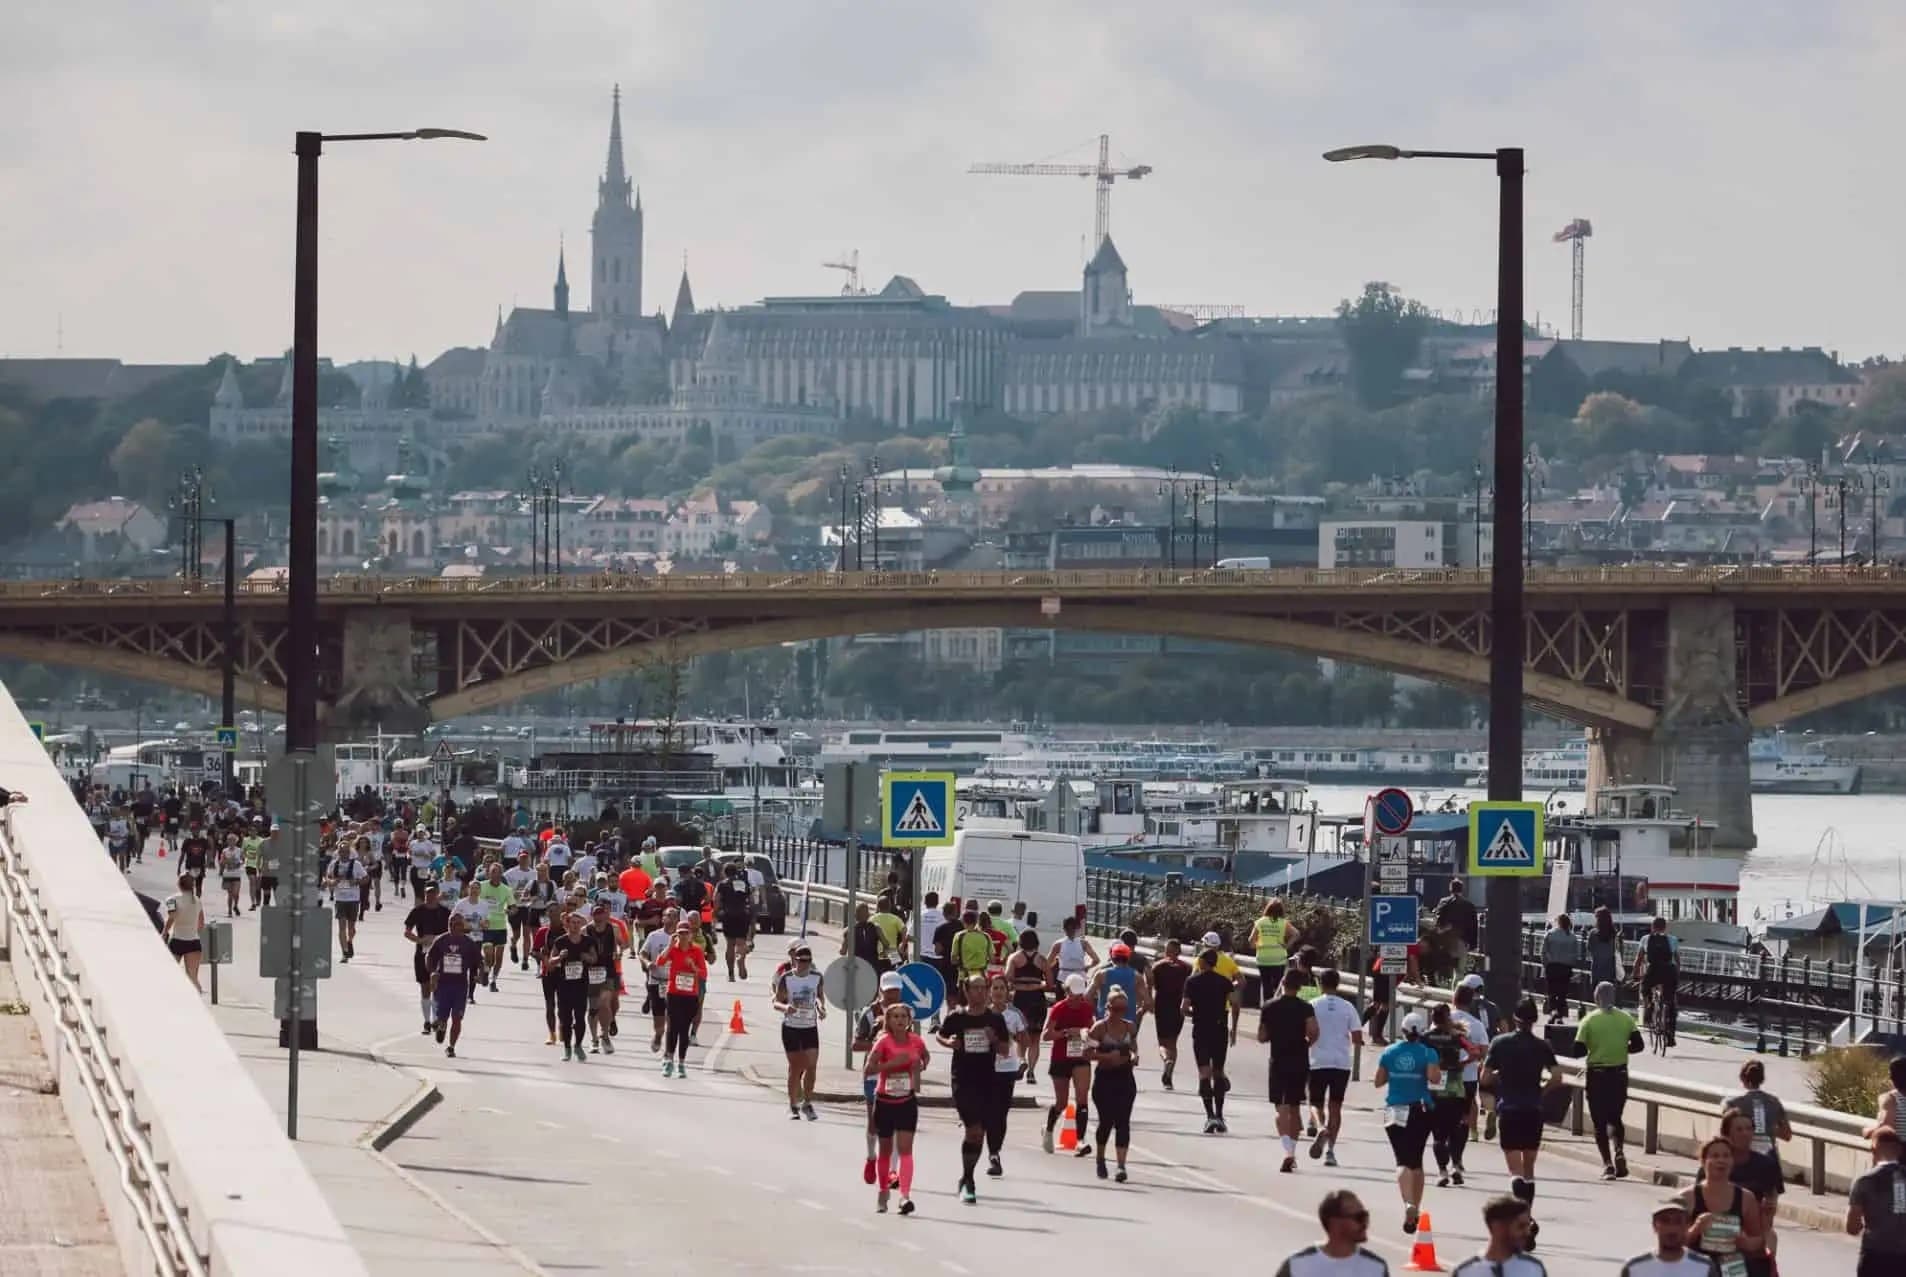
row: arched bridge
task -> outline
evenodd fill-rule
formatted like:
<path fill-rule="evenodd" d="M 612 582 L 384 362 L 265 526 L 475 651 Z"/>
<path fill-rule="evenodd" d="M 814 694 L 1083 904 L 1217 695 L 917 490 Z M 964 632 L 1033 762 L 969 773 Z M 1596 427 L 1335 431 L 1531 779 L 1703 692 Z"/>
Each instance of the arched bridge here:
<path fill-rule="evenodd" d="M 1486 572 L 1288 569 L 1272 571 L 1013 571 L 970 573 L 752 573 L 662 576 L 602 575 L 464 581 L 341 576 L 322 583 L 318 632 L 320 695 L 333 731 L 453 717 L 643 664 L 793 640 L 946 627 L 1062 627 L 1249 643 L 1330 657 L 1486 690 L 1490 645 Z M 1590 728 L 1603 775 L 1676 782 L 1704 815 L 1734 825 L 1724 807 L 1746 809 L 1745 741 L 1750 729 L 1906 684 L 1906 574 L 1893 571 L 1624 567 L 1532 570 L 1525 589 L 1526 697 L 1542 709 Z M 219 588 L 177 582 L 75 581 L 0 584 L 0 656 L 74 665 L 215 693 L 222 650 Z M 282 706 L 285 595 L 277 583 L 245 586 L 238 601 L 240 703 L 276 710 Z"/>

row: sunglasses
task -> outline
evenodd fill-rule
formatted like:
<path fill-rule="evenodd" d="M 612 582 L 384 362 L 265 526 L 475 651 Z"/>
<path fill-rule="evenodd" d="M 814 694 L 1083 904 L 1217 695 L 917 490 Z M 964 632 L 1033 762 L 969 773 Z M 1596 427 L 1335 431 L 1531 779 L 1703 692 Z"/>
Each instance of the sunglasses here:
<path fill-rule="evenodd" d="M 1352 1212 L 1340 1212 L 1334 1218 L 1347 1220 L 1361 1224 L 1367 1224 L 1370 1218 L 1370 1213 L 1366 1210 Z"/>

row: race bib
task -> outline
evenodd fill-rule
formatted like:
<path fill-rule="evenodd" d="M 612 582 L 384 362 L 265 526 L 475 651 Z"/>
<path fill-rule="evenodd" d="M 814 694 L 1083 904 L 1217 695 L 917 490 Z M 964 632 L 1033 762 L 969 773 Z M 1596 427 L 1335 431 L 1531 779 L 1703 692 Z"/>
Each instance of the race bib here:
<path fill-rule="evenodd" d="M 1409 1124 L 1414 1105 L 1392 1105 L 1384 1107 L 1384 1123 L 1386 1127 L 1403 1127 Z"/>
<path fill-rule="evenodd" d="M 584 970 L 584 964 L 579 961 L 569 961 L 564 964 L 563 971 L 566 980 L 578 980 L 583 978 Z"/>
<path fill-rule="evenodd" d="M 1064 1058 L 1076 1060 L 1084 1058 L 1087 1047 L 1087 1041 L 1079 1036 L 1063 1040 Z"/>
<path fill-rule="evenodd" d="M 895 1097 L 910 1097 L 913 1091 L 913 1077 L 910 1069 L 886 1074 L 886 1094 Z"/>
<path fill-rule="evenodd" d="M 1892 1186 L 1892 1212 L 1896 1218 L 1906 1218 L 1906 1176 L 1895 1175 Z"/>
<path fill-rule="evenodd" d="M 963 1032 L 963 1049 L 965 1053 L 972 1054 L 988 1053 L 992 1050 L 991 1035 L 984 1029 L 977 1030 L 970 1029 Z"/>
<path fill-rule="evenodd" d="M 692 972 L 683 972 L 675 975 L 673 979 L 673 988 L 675 992 L 682 994 L 693 994 L 696 990 L 696 978 Z"/>
<path fill-rule="evenodd" d="M 592 985 L 606 984 L 608 973 L 607 968 L 595 967 L 588 970 L 588 983 Z"/>
<path fill-rule="evenodd" d="M 464 970 L 464 961 L 462 955 L 458 953 L 446 953 L 442 959 L 441 968 L 442 973 L 448 975 L 461 975 Z"/>

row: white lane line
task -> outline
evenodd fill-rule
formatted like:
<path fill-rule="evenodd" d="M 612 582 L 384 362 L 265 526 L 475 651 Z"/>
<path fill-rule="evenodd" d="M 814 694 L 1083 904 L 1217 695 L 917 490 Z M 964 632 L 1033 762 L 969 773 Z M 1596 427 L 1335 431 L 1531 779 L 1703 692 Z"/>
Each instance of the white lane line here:
<path fill-rule="evenodd" d="M 827 1208 L 821 1203 L 808 1199 L 798 1199 L 798 1204 L 808 1209 L 818 1212 L 825 1212 Z"/>
<path fill-rule="evenodd" d="M 759 1192 L 771 1194 L 778 1192 L 772 1185 L 759 1181 L 751 1181 L 750 1187 Z"/>
<path fill-rule="evenodd" d="M 537 1125 L 541 1128 L 551 1130 L 557 1130 L 561 1129 L 560 1124 L 549 1120 L 538 1120 Z"/>
<path fill-rule="evenodd" d="M 711 1165 L 705 1168 L 717 1175 L 724 1177 L 733 1177 L 733 1172 L 727 1168 L 717 1165 Z"/>
<path fill-rule="evenodd" d="M 702 1062 L 701 1068 L 704 1072 L 711 1073 L 718 1071 L 720 1057 L 733 1040 L 734 1034 L 725 1029 L 715 1044 L 709 1049 Z"/>
<path fill-rule="evenodd" d="M 602 1133 L 597 1133 L 592 1136 L 598 1141 L 614 1145 L 619 1145 L 623 1141 L 618 1137 L 613 1135 Z"/>
<path fill-rule="evenodd" d="M 901 1248 L 913 1253 L 920 1253 L 921 1247 L 916 1243 L 905 1240 L 897 1240 L 896 1243 Z"/>
<path fill-rule="evenodd" d="M 963 1266 L 953 1261 L 943 1259 L 941 1262 L 942 1267 L 948 1271 L 957 1274 L 966 1274 L 970 1271 Z"/>
<path fill-rule="evenodd" d="M 503 1109 L 492 1106 L 479 1106 L 476 1111 L 486 1114 L 505 1117 L 510 1115 L 508 1110 Z"/>

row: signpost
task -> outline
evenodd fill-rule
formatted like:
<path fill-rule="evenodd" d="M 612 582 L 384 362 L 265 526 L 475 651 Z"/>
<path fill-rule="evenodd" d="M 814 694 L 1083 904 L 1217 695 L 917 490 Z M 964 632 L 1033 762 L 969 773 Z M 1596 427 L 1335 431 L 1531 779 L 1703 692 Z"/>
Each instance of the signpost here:
<path fill-rule="evenodd" d="M 45 725 L 44 721 L 34 720 L 28 723 L 29 728 L 36 740 L 43 744 L 45 739 Z"/>
<path fill-rule="evenodd" d="M 1411 826 L 1415 812 L 1414 804 L 1409 794 L 1400 788 L 1390 787 L 1377 792 L 1371 799 L 1372 819 L 1377 834 L 1387 837 L 1396 837 L 1405 834 Z"/>
<path fill-rule="evenodd" d="M 881 820 L 883 846 L 892 847 L 926 847 L 950 845 L 954 839 L 956 804 L 956 778 L 951 772 L 926 772 L 902 773 L 890 772 L 883 777 Z"/>
<path fill-rule="evenodd" d="M 1368 926 L 1370 943 L 1381 946 L 1407 946 L 1418 942 L 1419 936 L 1419 899 L 1413 894 L 1373 896 Z"/>
<path fill-rule="evenodd" d="M 236 726 L 226 725 L 215 728 L 215 738 L 217 746 L 226 753 L 236 753 L 239 747 L 239 733 Z"/>
<path fill-rule="evenodd" d="M 290 872 L 288 883 L 288 969 L 278 981 L 274 1008 L 280 1012 L 281 1044 L 289 1048 L 286 1137 L 297 1139 L 298 1093 L 301 1050 L 316 1049 L 316 955 L 305 954 L 304 916 L 308 913 L 329 914 L 320 908 L 318 848 L 318 825 L 335 805 L 335 769 L 328 751 L 296 750 L 273 761 L 266 774 L 267 804 L 280 824 L 265 852 L 270 857 L 282 857 L 280 838 L 289 838 Z"/>
<path fill-rule="evenodd" d="M 872 988 L 875 977 L 874 968 L 864 960 L 852 955 L 842 955 L 834 960 L 822 973 L 823 995 L 827 1001 L 847 1014 L 849 1025 L 850 1060 L 854 1028 L 851 1018 L 860 1011 L 850 991 L 855 987 Z"/>
<path fill-rule="evenodd" d="M 902 1000 L 913 1011 L 916 1021 L 924 1023 L 937 1013 L 945 1001 L 947 991 L 944 978 L 936 968 L 924 962 L 915 961 L 906 964 L 897 969 L 902 981 Z"/>
<path fill-rule="evenodd" d="M 1539 877 L 1542 873 L 1544 824 L 1542 803 L 1493 801 L 1472 803 L 1468 809 L 1469 825 L 1468 873 L 1473 877 Z"/>

